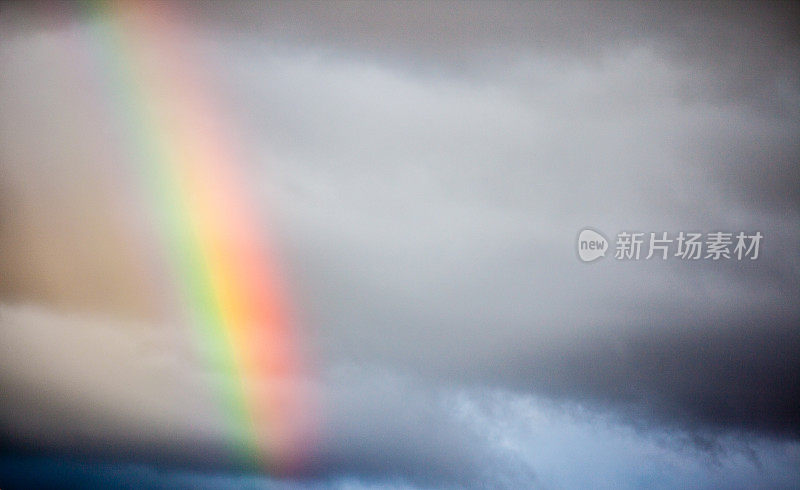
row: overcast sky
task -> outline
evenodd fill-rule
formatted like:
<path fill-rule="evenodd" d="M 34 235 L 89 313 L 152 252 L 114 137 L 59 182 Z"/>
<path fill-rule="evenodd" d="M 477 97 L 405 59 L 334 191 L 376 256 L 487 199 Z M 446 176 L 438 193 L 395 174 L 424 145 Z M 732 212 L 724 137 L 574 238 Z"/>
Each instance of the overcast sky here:
<path fill-rule="evenodd" d="M 305 335 L 304 348 L 316 374 L 305 380 L 320 397 L 320 435 L 301 473 L 288 477 L 240 472 L 224 456 L 224 431 L 205 398 L 206 379 L 216 375 L 199 361 L 184 328 L 159 315 L 149 299 L 160 291 L 141 269 L 136 220 L 114 209 L 130 199 L 120 163 L 109 156 L 116 130 L 98 116 L 98 94 L 85 60 L 72 57 L 75 41 L 102 19 L 57 6 L 0 6 L 0 389 L 0 422 L 4 443 L 0 474 L 10 485 L 55 484 L 66 474 L 78 484 L 135 482 L 144 487 L 388 488 L 791 487 L 800 484 L 800 254 L 800 56 L 798 4 L 502 3 L 205 3 L 173 4 L 172 11 L 246 155 L 244 165 L 264 221 L 259 224 L 276 246 Z M 576 236 L 589 225 L 613 241 L 620 231 L 763 234 L 758 260 L 615 260 L 611 255 L 586 265 L 576 255 Z"/>

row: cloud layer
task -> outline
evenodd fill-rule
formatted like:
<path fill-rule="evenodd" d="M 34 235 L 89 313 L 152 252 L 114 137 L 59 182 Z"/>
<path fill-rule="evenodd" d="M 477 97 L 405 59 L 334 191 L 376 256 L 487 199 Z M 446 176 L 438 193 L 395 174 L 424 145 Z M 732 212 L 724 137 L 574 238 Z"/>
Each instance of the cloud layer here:
<path fill-rule="evenodd" d="M 247 155 L 247 171 L 267 219 L 262 226 L 277 242 L 320 374 L 317 385 L 325 408 L 324 431 L 302 482 L 310 486 L 384 485 L 441 486 L 586 486 L 594 474 L 610 485 L 789 486 L 797 483 L 800 381 L 800 288 L 798 163 L 800 153 L 800 53 L 796 4 L 670 5 L 599 3 L 322 3 L 173 4 L 197 61 L 209 76 Z M 145 212 L 114 153 L 115 128 L 102 117 L 88 61 L 69 57 L 77 35 L 99 19 L 71 11 L 56 19 L 28 6 L 9 5 L 1 18 L 0 139 L 0 328 L 3 436 L 17 448 L 58 448 L 86 455 L 232 471 L 224 461 L 224 436 L 205 392 L 218 375 L 200 363 L 183 327 L 158 308 L 166 287 L 147 262 Z M 757 261 L 601 261 L 588 265 L 575 258 L 575 237 L 587 225 L 613 238 L 619 231 L 761 232 L 765 238 Z M 278 480 L 258 480 L 253 486 L 281 486 Z M 215 476 L 211 486 L 230 483 Z"/>

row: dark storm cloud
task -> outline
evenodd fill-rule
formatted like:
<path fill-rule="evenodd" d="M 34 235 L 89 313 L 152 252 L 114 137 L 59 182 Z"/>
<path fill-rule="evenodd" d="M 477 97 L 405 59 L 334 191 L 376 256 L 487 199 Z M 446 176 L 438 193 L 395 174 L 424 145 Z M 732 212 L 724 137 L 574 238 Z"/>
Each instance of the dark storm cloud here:
<path fill-rule="evenodd" d="M 517 368 L 519 389 L 621 406 L 638 423 L 650 424 L 654 418 L 657 422 L 681 425 L 691 431 L 713 434 L 731 428 L 792 438 L 800 436 L 800 416 L 796 404 L 800 391 L 796 374 L 799 368 L 800 334 L 797 330 L 798 316 L 785 318 L 775 313 L 758 316 L 746 313 L 740 318 L 710 318 L 686 317 L 670 312 L 664 315 L 657 315 L 634 331 L 611 335 L 591 335 L 557 351 L 530 345 L 516 349 L 507 358 L 508 364 Z M 665 332 L 660 328 L 665 320 L 675 325 Z"/>
<path fill-rule="evenodd" d="M 199 13 L 230 35 L 231 47 L 221 47 L 218 55 L 232 72 L 229 82 L 246 110 L 270 149 L 267 191 L 278 204 L 286 231 L 312 297 L 328 299 L 314 308 L 332 357 L 356 357 L 464 382 L 482 382 L 625 408 L 626 413 L 684 427 L 758 431 L 796 438 L 800 421 L 791 401 L 797 396 L 798 322 L 797 196 L 800 96 L 795 4 L 701 4 L 670 6 L 619 4 L 416 4 L 414 8 L 346 3 L 304 9 L 280 2 L 271 9 L 247 8 Z M 760 231 L 766 235 L 762 257 L 756 263 L 604 263 L 590 269 L 574 260 L 573 235 L 587 223 L 611 234 L 621 231 Z"/>
<path fill-rule="evenodd" d="M 797 4 L 469 3 L 191 3 L 175 8 L 190 25 L 198 52 L 242 125 L 241 134 L 262 184 L 264 206 L 274 219 L 301 308 L 318 339 L 328 413 L 326 438 L 312 464 L 313 476 L 435 486 L 540 482 L 543 450 L 526 459 L 517 454 L 558 441 L 571 427 L 531 416 L 524 400 L 538 396 L 608 411 L 647 431 L 696 434 L 703 444 L 735 434 L 797 441 L 800 356 L 799 158 L 800 84 Z M 43 211 L 0 222 L 6 264 L 19 276 L 80 299 L 101 294 L 67 280 L 53 284 L 55 265 L 42 259 L 23 267 L 11 250 L 28 257 L 52 257 L 48 243 L 81 243 L 81 260 L 69 260 L 66 278 L 80 277 L 102 248 L 96 240 L 61 240 L 45 218 L 54 209 L 59 222 L 94 222 L 54 180 L 79 182 L 68 162 L 48 160 L 72 136 L 68 114 L 53 118 L 46 102 L 61 85 L 48 82 L 58 40 L 30 33 L 11 22 L 12 42 L 0 47 L 3 139 L 3 216 L 10 216 L 16 190 Z M 612 236 L 619 231 L 760 231 L 765 237 L 758 261 L 577 262 L 575 234 L 588 224 Z M 16 404 L 6 406 L 3 420 L 53 443 L 69 432 L 41 422 L 64 408 L 55 397 L 50 410 L 22 425 L 38 386 L 55 387 L 70 363 L 47 369 L 31 367 L 29 346 L 54 346 L 48 320 L 4 337 L 9 353 L 2 373 L 4 386 L 20 383 Z M 672 483 L 724 488 L 740 482 L 699 478 L 691 471 Z M 157 410 L 166 396 L 143 380 L 130 382 Z M 575 471 L 570 454 L 600 436 L 569 438 L 561 465 Z M 648 479 L 621 482 L 636 487 L 676 469 L 656 457 Z M 49 120 L 59 136 L 31 143 L 32 129 Z M 646 438 L 624 446 L 632 475 Z M 25 231 L 47 237 L 38 256 L 29 251 Z M 532 426 L 553 428 L 550 437 L 515 438 Z M 20 283 L 2 286 L 3 299 L 26 297 Z M 101 385 L 88 404 L 99 405 L 115 388 Z M 468 431 L 458 416 L 484 406 Z M 797 481 L 797 472 L 780 467 L 783 486 Z M 77 406 L 74 421 L 85 422 L 94 409 Z M 490 394 L 505 389 L 518 398 L 498 402 Z M 475 391 L 465 404 L 453 396 L 466 386 Z M 36 34 L 54 27 L 34 14 Z M 85 346 L 63 342 L 65 351 L 85 353 Z M 129 438 L 109 424 L 109 440 Z M 741 482 L 764 482 L 757 470 Z M 110 235 L 84 224 L 88 236 Z M 117 302 L 137 304 L 123 290 Z M 75 257 L 69 245 L 56 252 Z M 612 451 L 606 471 L 618 464 Z M 100 208 L 89 198 L 84 208 Z"/>

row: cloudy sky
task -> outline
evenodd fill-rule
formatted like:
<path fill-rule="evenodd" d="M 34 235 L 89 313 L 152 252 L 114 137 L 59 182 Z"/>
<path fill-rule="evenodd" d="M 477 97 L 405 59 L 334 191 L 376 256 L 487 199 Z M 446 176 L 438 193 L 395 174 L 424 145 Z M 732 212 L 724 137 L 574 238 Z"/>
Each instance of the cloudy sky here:
<path fill-rule="evenodd" d="M 259 217 L 254 229 L 268 238 L 279 261 L 296 315 L 307 372 L 293 380 L 315 394 L 314 436 L 301 465 L 289 474 L 243 470 L 227 456 L 225 427 L 209 402 L 207 385 L 225 374 L 202 362 L 186 325 L 158 306 L 167 286 L 152 273 L 146 209 L 114 144 L 124 132 L 106 117 L 101 68 L 86 44 L 110 19 L 63 4 L 2 4 L 0 17 L 0 486 L 207 488 L 547 488 L 623 487 L 775 488 L 800 486 L 800 82 L 800 7 L 789 3 L 720 4 L 411 2 L 233 3 L 170 4 L 166 30 L 179 32 L 244 158 L 239 162 Z M 616 260 L 611 253 L 589 265 L 578 260 L 576 237 L 585 226 L 603 232 L 612 247 L 619 232 L 762 233 L 758 259 Z"/>

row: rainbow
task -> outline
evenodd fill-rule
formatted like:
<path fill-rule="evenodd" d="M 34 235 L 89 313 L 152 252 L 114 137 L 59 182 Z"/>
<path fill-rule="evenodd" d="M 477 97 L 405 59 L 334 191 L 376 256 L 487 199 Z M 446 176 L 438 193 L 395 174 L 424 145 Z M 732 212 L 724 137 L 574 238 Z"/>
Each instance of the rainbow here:
<path fill-rule="evenodd" d="M 118 151 L 143 191 L 147 209 L 182 310 L 208 366 L 224 380 L 214 388 L 235 461 L 274 473 L 297 471 L 307 450 L 313 422 L 311 397 L 296 381 L 307 378 L 298 340 L 276 263 L 259 232 L 259 225 L 242 173 L 244 157 L 231 128 L 193 60 L 173 12 L 153 3 L 128 3 L 90 4 L 91 19 L 81 37 L 87 42 L 111 125 L 120 136 Z"/>

